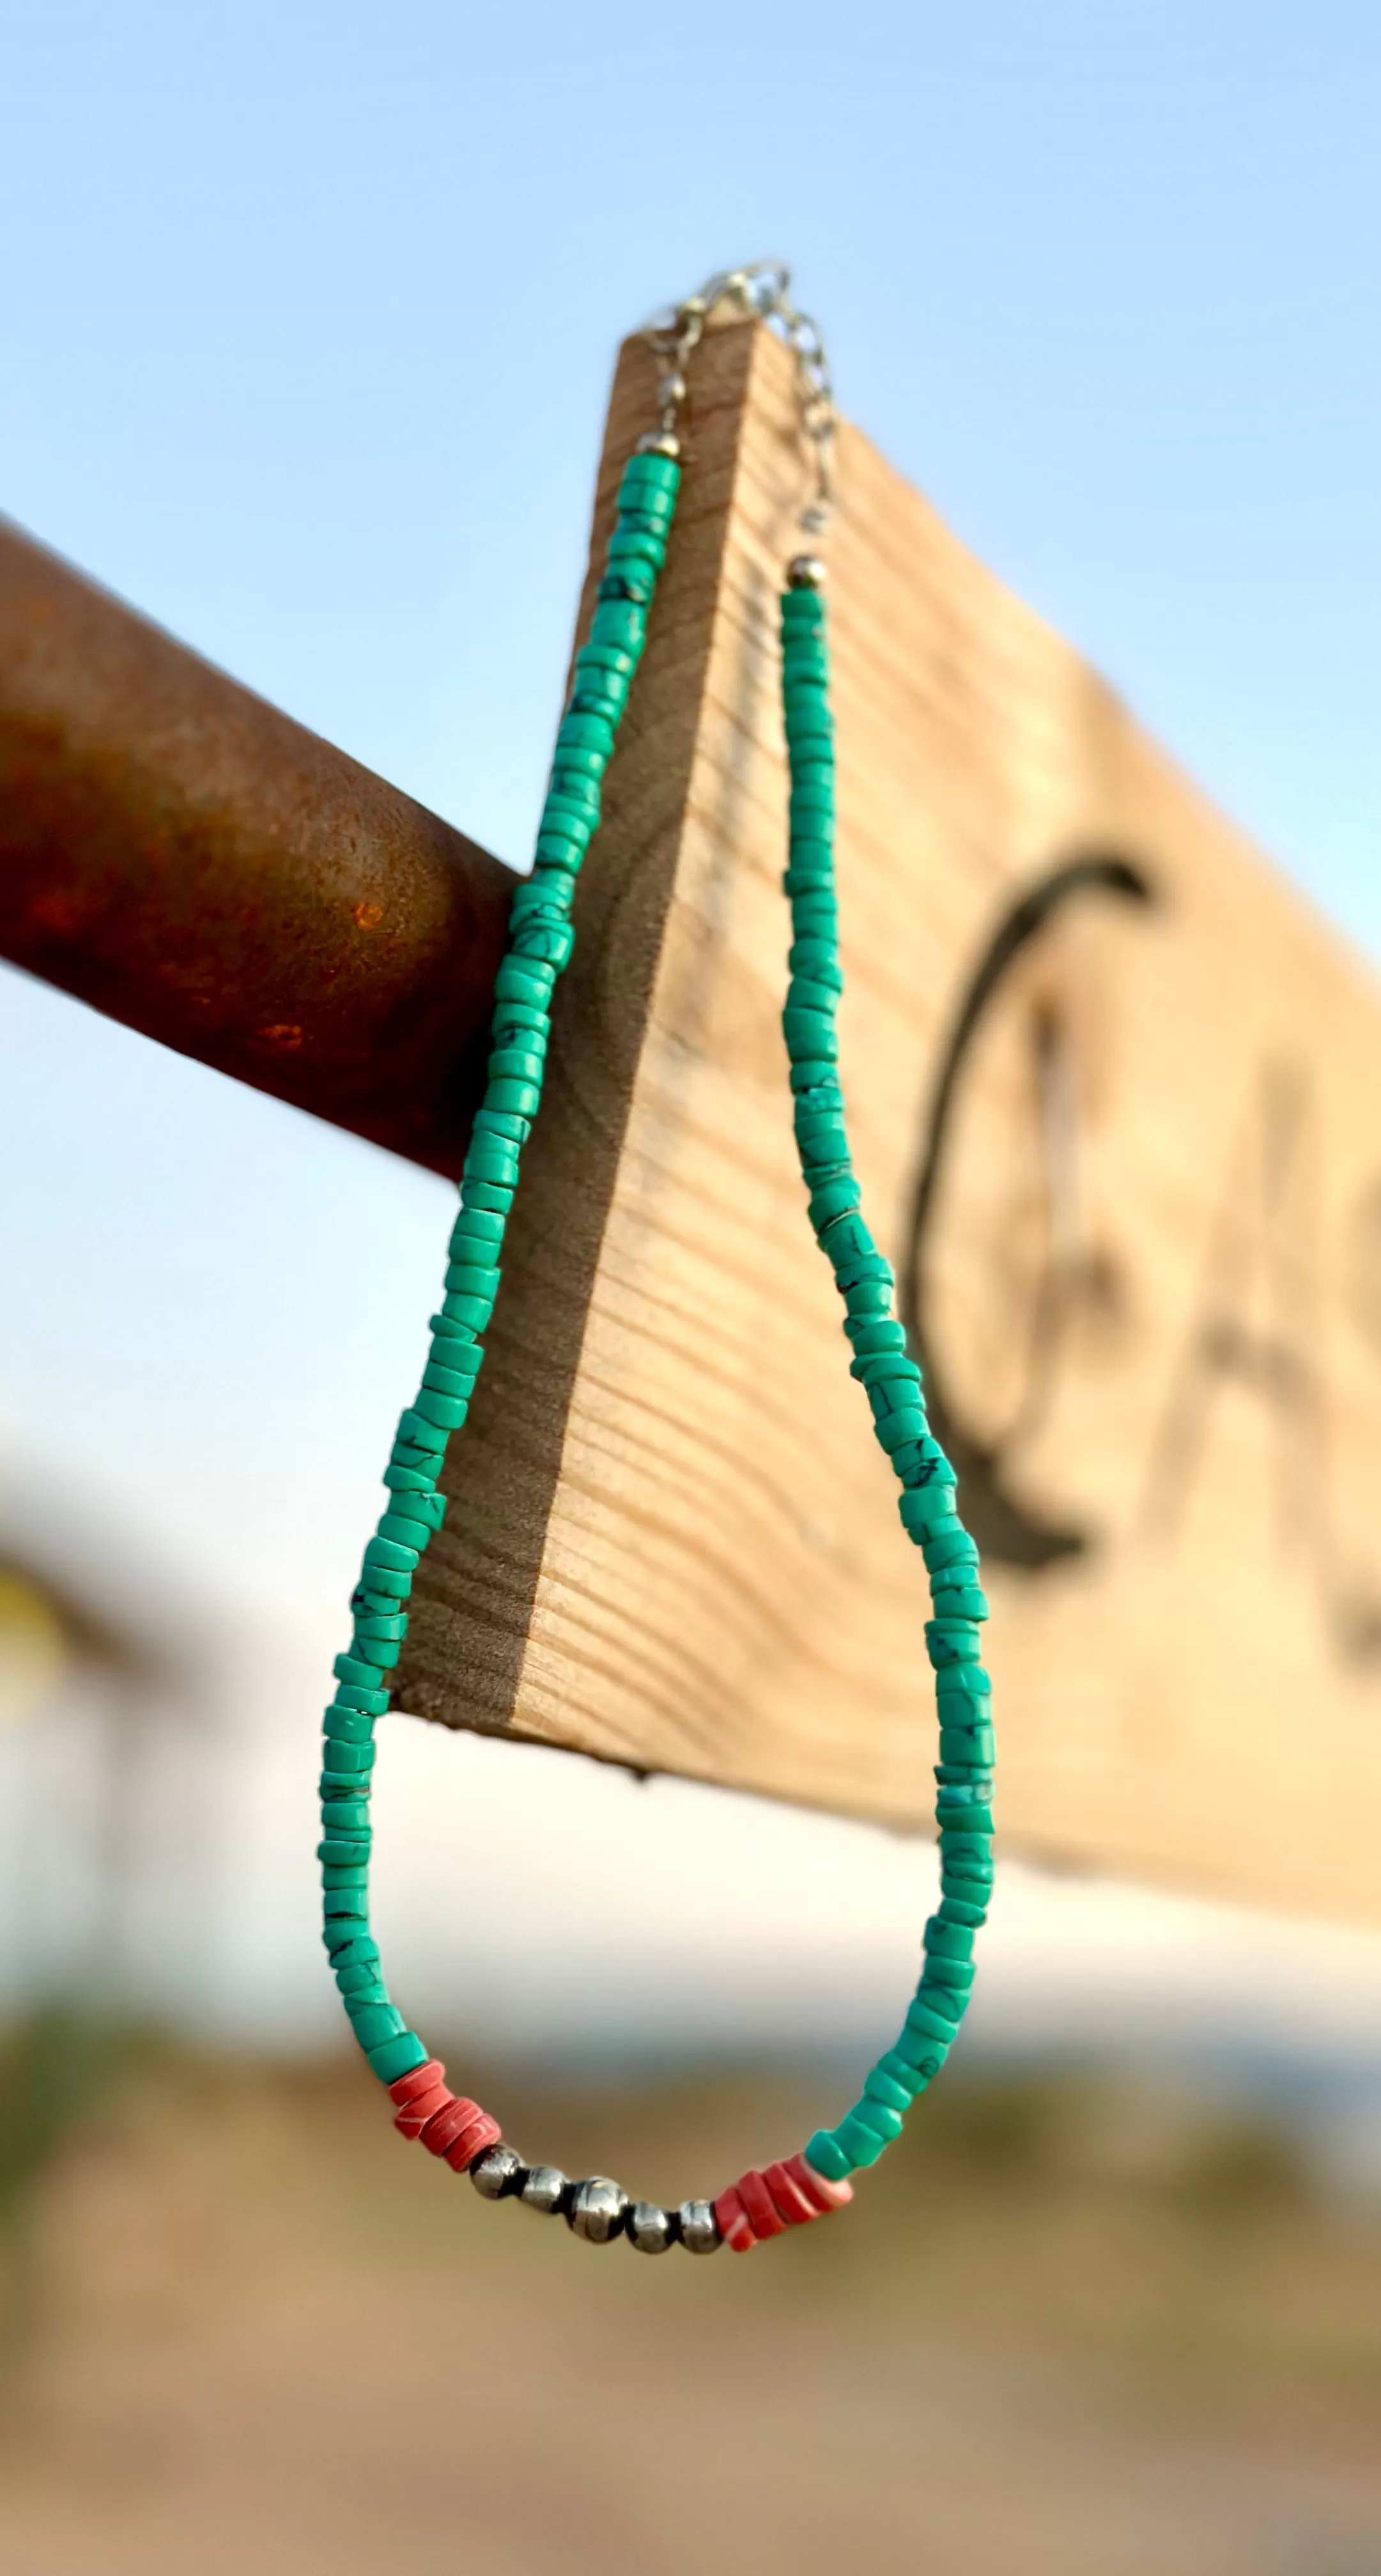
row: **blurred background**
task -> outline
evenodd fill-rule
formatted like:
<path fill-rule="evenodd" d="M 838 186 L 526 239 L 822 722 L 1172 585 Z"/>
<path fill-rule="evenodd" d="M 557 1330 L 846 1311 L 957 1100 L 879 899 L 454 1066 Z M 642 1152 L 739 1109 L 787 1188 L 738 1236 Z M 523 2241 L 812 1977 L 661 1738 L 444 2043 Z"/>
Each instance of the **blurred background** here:
<path fill-rule="evenodd" d="M 17 2575 L 380 2567 L 397 2549 L 451 2549 L 481 2576 L 612 2570 L 907 2568 L 1363 2576 L 1381 2571 L 1381 1938 L 1003 1866 L 971 2023 L 948 2078 L 851 2219 L 738 2266 L 601 2258 L 402 2153 L 353 2061 L 317 1940 L 313 1805 L 318 1713 L 398 1403 L 419 1359 L 450 1207 L 446 1185 L 0 972 L 0 2563 Z M 1381 19 L 1346 5 L 889 6 L 497 13 L 435 5 L 15 6 L 4 10 L 1 502 L 30 531 L 517 866 L 526 863 L 564 673 L 611 358 L 620 334 L 719 264 L 780 250 L 830 337 L 842 404 L 993 567 L 1097 661 L 1177 755 L 1373 959 L 1380 953 L 1376 265 Z M 896 2022 L 933 1876 L 933 1854 L 864 1829 L 396 1721 L 378 1777 L 377 1916 L 401 2000 L 523 2145 L 675 2199 L 811 2127 Z"/>

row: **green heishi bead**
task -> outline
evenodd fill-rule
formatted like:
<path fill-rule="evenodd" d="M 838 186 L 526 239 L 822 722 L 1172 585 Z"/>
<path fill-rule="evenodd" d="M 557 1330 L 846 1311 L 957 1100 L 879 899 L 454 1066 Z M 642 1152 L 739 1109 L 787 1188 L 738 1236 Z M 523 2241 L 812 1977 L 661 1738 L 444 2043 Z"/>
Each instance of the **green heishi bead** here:
<path fill-rule="evenodd" d="M 876 2077 L 887 2078 L 895 2089 L 906 2096 L 907 2104 L 929 2079 L 929 2072 L 938 2071 L 938 2058 L 936 2068 L 925 2071 L 911 2058 L 907 2057 L 899 2047 L 894 2047 L 881 2057 L 865 2085 L 865 2093 Z"/>
<path fill-rule="evenodd" d="M 434 1330 L 444 1325 L 454 1329 L 468 1330 L 478 1336 L 485 1332 L 492 1318 L 494 1299 L 447 1294 L 443 1299 L 437 1318 L 432 1320 Z"/>
<path fill-rule="evenodd" d="M 925 1435 L 927 1428 L 926 1416 L 919 1403 L 890 1413 L 874 1424 L 875 1435 L 883 1449 L 892 1456 L 909 1441 L 917 1441 Z"/>
<path fill-rule="evenodd" d="M 374 1691 L 378 1689 L 378 1677 L 374 1669 L 347 1653 L 341 1653 L 334 1658 L 332 1669 L 335 1676 L 339 1681 Z"/>
<path fill-rule="evenodd" d="M 411 1573 L 383 1566 L 374 1566 L 369 1569 L 371 1577 L 370 1594 L 374 1603 L 383 1598 L 388 1598 L 397 1603 L 406 1603 L 411 1590 Z"/>
<path fill-rule="evenodd" d="M 971 1931 L 932 1915 L 924 1927 L 923 1946 L 929 1956 L 968 1964 L 971 1971 L 973 1945 Z"/>
<path fill-rule="evenodd" d="M 656 584 L 656 570 L 653 566 L 624 562 L 605 573 L 598 586 L 597 596 L 601 602 L 627 600 L 644 606 L 652 600 Z"/>
<path fill-rule="evenodd" d="M 362 1861 L 367 1864 L 372 1847 L 372 1836 L 367 1833 L 362 1836 L 329 1836 L 322 1839 L 317 1846 L 317 1858 L 324 1867 L 339 1867 Z"/>
<path fill-rule="evenodd" d="M 416 1409 L 446 1435 L 462 1427 L 467 1417 L 469 1399 L 468 1395 L 442 1393 L 432 1386 L 424 1383 L 416 1399 Z"/>
<path fill-rule="evenodd" d="M 370 1830 L 370 1780 L 356 1778 L 346 1786 L 334 1788 L 329 1796 L 324 1795 L 320 1801 L 323 1829 L 332 1832 L 360 1832 Z"/>
<path fill-rule="evenodd" d="M 447 1498 L 437 1493 L 406 1492 L 392 1496 L 388 1508 L 390 1515 L 401 1517 L 411 1525 L 422 1525 L 431 1533 L 440 1527 L 445 1516 Z M 422 1543 L 415 1539 L 406 1539 L 406 1543 L 416 1546 Z M 395 1536 L 395 1531 L 380 1534 Z"/>
<path fill-rule="evenodd" d="M 357 1634 L 357 1648 L 361 1659 L 366 1660 L 383 1671 L 391 1670 L 400 1661 L 401 1643 L 377 1636 L 363 1637 Z"/>
<path fill-rule="evenodd" d="M 971 1621 L 933 1619 L 925 1624 L 927 1648 L 932 1662 L 936 1667 L 977 1662 L 980 1648 L 977 1626 Z M 880 1438 L 883 1426 L 878 1425 Z"/>
<path fill-rule="evenodd" d="M 363 1562 L 367 1567 L 397 1573 L 411 1573 L 419 1561 L 417 1549 L 411 1545 L 403 1545 L 386 1538 L 376 1536 L 366 1543 Z"/>
<path fill-rule="evenodd" d="M 989 1615 L 989 1606 L 986 1596 L 977 1586 L 942 1583 L 938 1578 L 932 1577 L 932 1603 L 937 1618 L 949 1621 L 960 1620 L 973 1623 L 986 1621 Z"/>
<path fill-rule="evenodd" d="M 850 1172 L 828 1182 L 811 1194 L 808 1204 L 808 1216 L 816 1232 L 822 1232 L 841 1215 L 850 1212 L 860 1204 L 860 1185 Z"/>
<path fill-rule="evenodd" d="M 951 1882 L 948 1872 L 941 1871 L 942 1894 L 940 1912 L 944 1920 L 963 1925 L 972 1930 L 982 1929 L 988 1919 L 988 1909 L 986 1905 L 970 1901 L 969 1896 L 961 1896 L 956 1890 L 967 1882 Z M 982 1888 L 973 1888 L 971 1894 L 983 1894 Z"/>
<path fill-rule="evenodd" d="M 469 1207 L 474 1207 L 506 1217 L 511 1208 L 514 1194 L 512 1186 L 485 1181 L 476 1176 L 467 1174 L 464 1183 L 464 1203 Z"/>
<path fill-rule="evenodd" d="M 401 2036 L 405 2028 L 401 2015 L 392 2004 L 377 2005 L 350 1997 L 344 1999 L 359 2045 L 367 2052 Z"/>
<path fill-rule="evenodd" d="M 606 673 L 617 679 L 626 689 L 631 682 L 636 666 L 633 656 L 612 646 L 587 644 L 578 651 L 574 660 L 577 673 Z"/>
<path fill-rule="evenodd" d="M 614 747 L 614 728 L 602 716 L 569 711 L 561 720 L 557 736 L 558 743 L 564 746 L 600 752 L 606 762 Z"/>
<path fill-rule="evenodd" d="M 369 1876 L 368 1860 L 353 1860 L 344 1864 L 322 1864 L 321 1881 L 324 1890 L 328 1892 L 357 1890 L 367 1892 Z"/>
<path fill-rule="evenodd" d="M 901 2132 L 901 2122 L 898 2114 L 885 2112 L 882 2106 L 867 2102 L 856 2106 L 836 2125 L 835 2137 L 855 2168 L 869 2166 L 878 2160 L 885 2149 Z M 876 2124 L 885 2119 L 890 2124 L 885 2130 Z"/>
<path fill-rule="evenodd" d="M 389 1703 L 387 1694 L 375 1687 L 362 1686 L 344 1682 L 338 1684 L 333 1703 L 377 1717 L 386 1713 Z"/>
<path fill-rule="evenodd" d="M 864 2096 L 866 2100 L 891 2111 L 901 2120 L 910 2105 L 911 2091 L 882 2070 L 880 2066 L 874 2066 L 864 2083 Z"/>
<path fill-rule="evenodd" d="M 628 461 L 623 470 L 621 490 L 630 491 L 643 484 L 650 485 L 674 497 L 681 482 L 681 466 L 675 458 L 653 451 L 638 450 Z"/>
<path fill-rule="evenodd" d="M 912 2027 L 908 2023 L 881 2064 L 895 2059 L 912 2068 L 916 2078 L 928 2083 L 943 2067 L 954 2039 L 955 2032 L 946 2025 L 942 2036 L 940 2024 L 932 2031 Z"/>
<path fill-rule="evenodd" d="M 464 1177 L 467 1182 L 472 1179 L 515 1188 L 520 1174 L 520 1148 L 503 1138 L 482 1133 L 472 1137 L 465 1159 Z M 511 1000 L 505 1007 L 508 1011 L 526 1013 L 544 1026 L 550 1026 L 544 1005 Z"/>
<path fill-rule="evenodd" d="M 526 1115 L 535 1115 L 540 1105 L 540 1084 L 503 1079 L 490 1082 L 487 1097 L 497 1106 L 519 1110 Z M 534 936 L 554 937 L 554 934 L 543 934 L 534 932 Z"/>
<path fill-rule="evenodd" d="M 963 1728 L 946 1726 L 942 1721 L 939 1732 L 939 1759 L 944 1764 L 967 1764 L 991 1769 L 995 1755 L 994 1731 L 991 1726 L 980 1724 Z"/>
<path fill-rule="evenodd" d="M 427 2061 L 428 2052 L 417 2034 L 405 2029 L 398 2037 L 366 2050 L 366 2054 L 372 2071 L 384 2086 L 389 2086 Z"/>
<path fill-rule="evenodd" d="M 494 1049 L 489 1057 L 488 1072 L 490 1081 L 512 1080 L 540 1084 L 544 1075 L 544 1049 L 532 1043 L 525 1047 L 506 1045 Z M 493 1216 L 495 1211 L 482 1208 L 471 1209 L 467 1201 L 466 1215 Z M 503 1233 L 501 1219 L 499 1240 Z"/>
<path fill-rule="evenodd" d="M 468 1393 L 472 1391 L 484 1356 L 483 1347 L 477 1343 L 442 1333 L 433 1337 L 422 1383 L 446 1393 Z"/>
<path fill-rule="evenodd" d="M 622 525 L 614 533 L 607 548 L 606 561 L 611 570 L 630 563 L 650 565 L 654 571 L 660 570 L 665 560 L 666 546 L 664 536 Z"/>
<path fill-rule="evenodd" d="M 376 1750 L 372 1741 L 347 1742 L 332 1736 L 329 1740 L 328 1770 L 337 1778 L 343 1780 L 349 1779 L 356 1784 L 373 1769 Z"/>
<path fill-rule="evenodd" d="M 539 966 L 525 966 L 511 958 L 505 958 L 496 978 L 495 991 L 496 1002 L 509 1001 L 527 1001 L 543 1007 L 549 1002 L 554 980 L 546 969 Z"/>
<path fill-rule="evenodd" d="M 609 600 L 601 597 L 591 621 L 591 638 L 593 642 L 617 645 L 640 654 L 646 631 L 646 620 L 643 611 L 631 602 Z"/>
<path fill-rule="evenodd" d="M 353 2007 L 361 2007 L 367 2004 L 388 2006 L 391 2000 L 386 1986 L 380 1976 L 365 1967 L 335 1972 L 335 1979 L 340 1996 L 349 2013 Z"/>
<path fill-rule="evenodd" d="M 980 1664 L 958 1664 L 951 1670 L 938 1677 L 936 1686 L 941 1695 L 972 1699 L 986 1699 L 991 1696 L 992 1686 L 991 1679 Z"/>
<path fill-rule="evenodd" d="M 607 764 L 608 754 L 604 749 L 579 746 L 559 737 L 560 747 L 553 768 L 553 780 L 559 774 L 563 781 L 587 778 L 599 781 Z M 563 736 L 565 724 L 580 725 L 594 725 L 600 720 L 583 717 L 572 717 L 563 720 Z M 612 731 L 606 727 L 600 727 L 604 731 Z"/>
<path fill-rule="evenodd" d="M 958 2016 L 947 2009 L 943 2012 L 937 2010 L 932 1994 L 923 1981 L 918 1988 L 906 2015 L 903 2038 L 908 2034 L 926 2041 L 938 2039 L 947 2046 L 952 2043 L 958 2024 Z"/>
<path fill-rule="evenodd" d="M 322 1733 L 335 1744 L 359 1744 L 372 1743 L 374 1721 L 367 1712 L 332 1705 L 325 1710 Z"/>
<path fill-rule="evenodd" d="M 850 2169 L 850 2162 L 846 2154 L 840 2149 L 831 2133 L 818 2129 L 810 2138 L 804 2150 L 805 2157 L 815 2170 L 827 2179 L 838 2181 L 846 2179 Z"/>

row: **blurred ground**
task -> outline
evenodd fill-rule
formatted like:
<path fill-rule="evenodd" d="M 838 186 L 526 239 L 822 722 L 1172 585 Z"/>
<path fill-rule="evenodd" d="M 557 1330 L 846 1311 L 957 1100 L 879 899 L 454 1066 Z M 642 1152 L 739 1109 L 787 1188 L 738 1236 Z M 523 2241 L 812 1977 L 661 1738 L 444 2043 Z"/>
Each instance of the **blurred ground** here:
<path fill-rule="evenodd" d="M 949 2080 L 848 2215 L 740 2258 L 640 2260 L 625 2246 L 596 2251 L 517 2207 L 486 2208 L 463 2182 L 393 2137 L 370 2079 L 347 2068 L 293 2074 L 158 2056 L 127 2072 L 30 2185 L 11 2146 L 5 2408 L 0 2453 L 0 2562 L 7 2576 L 221 2576 L 292 2569 L 361 2576 L 402 2564 L 489 2576 L 701 2576 L 701 2571 L 1044 2576 L 1376 2576 L 1381 2569 L 1381 2215 L 1320 2197 L 1271 2131 L 1189 2099 L 1089 2078 Z M 514 2137 L 577 2171 L 605 2169 L 670 2198 L 796 2141 L 808 2124 L 805 2099 L 761 2081 L 520 2098 L 510 2078 L 492 2088 Z"/>

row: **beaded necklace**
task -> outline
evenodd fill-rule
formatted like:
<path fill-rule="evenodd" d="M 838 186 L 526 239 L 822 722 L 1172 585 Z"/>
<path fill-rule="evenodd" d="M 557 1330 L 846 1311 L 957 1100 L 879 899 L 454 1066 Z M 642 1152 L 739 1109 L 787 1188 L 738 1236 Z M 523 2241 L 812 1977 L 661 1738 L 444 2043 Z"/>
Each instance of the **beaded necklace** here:
<path fill-rule="evenodd" d="M 830 378 L 817 328 L 791 304 L 789 271 L 762 263 L 716 277 L 647 334 L 662 363 L 659 427 L 642 437 L 622 476 L 604 575 L 558 736 L 532 871 L 513 895 L 508 949 L 498 974 L 487 1085 L 466 1157 L 441 1306 L 419 1392 L 402 1417 L 384 1476 L 386 1507 L 365 1549 L 350 1649 L 335 1660 L 336 1696 L 326 1712 L 321 1795 L 325 1944 L 353 2033 L 393 2102 L 396 2128 L 469 2177 L 481 2195 L 564 2216 L 575 2235 L 597 2244 L 623 2236 L 642 2253 L 748 2247 L 840 2207 L 852 2197 L 851 2171 L 874 2164 L 945 2061 L 965 2010 L 992 1881 L 992 1733 L 989 1680 L 979 1656 L 978 1550 L 955 1512 L 955 1473 L 928 1427 L 919 1372 L 894 1311 L 893 1275 L 861 1215 L 837 1070 L 836 1009 L 841 988 L 834 867 L 834 764 L 823 562 L 812 551 L 790 562 L 780 604 L 784 717 L 790 776 L 789 856 L 784 881 L 793 923 L 784 1029 L 807 1213 L 841 1295 L 853 1375 L 866 1391 L 876 1435 L 900 1482 L 899 1517 L 928 1567 L 934 1615 L 925 1627 L 939 1722 L 936 1807 L 942 1896 L 924 1931 L 924 1969 L 899 2037 L 868 2074 L 860 2097 L 832 2129 L 819 2129 L 798 2154 L 745 2174 L 714 2200 L 687 2200 L 675 2211 L 632 2197 L 607 2177 L 578 2180 L 519 2156 L 488 2112 L 447 2088 L 444 2071 L 391 2002 L 368 1921 L 369 1799 L 375 1721 L 388 1711 L 414 1572 L 446 1509 L 438 1484 L 449 1440 L 464 1425 L 498 1288 L 505 1226 L 541 1093 L 553 989 L 574 948 L 570 907 L 583 856 L 600 819 L 600 786 L 642 651 L 682 476 L 677 421 L 686 395 L 685 364 L 720 304 L 778 326 L 796 358 L 802 434 L 814 451 L 816 490 L 799 523 L 811 538 L 823 533 L 832 506 L 834 414 Z"/>

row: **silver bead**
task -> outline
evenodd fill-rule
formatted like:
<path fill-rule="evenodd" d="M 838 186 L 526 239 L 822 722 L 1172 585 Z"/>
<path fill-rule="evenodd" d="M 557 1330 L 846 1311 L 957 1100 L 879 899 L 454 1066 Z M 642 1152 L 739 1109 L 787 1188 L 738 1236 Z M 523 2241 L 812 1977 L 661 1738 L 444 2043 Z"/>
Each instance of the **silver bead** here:
<path fill-rule="evenodd" d="M 568 2214 L 568 2223 L 573 2233 L 585 2241 L 601 2244 L 609 2241 L 622 2231 L 629 2208 L 628 2195 L 617 2182 L 601 2177 L 594 2177 L 578 2183 Z"/>
<path fill-rule="evenodd" d="M 678 405 L 687 398 L 687 385 L 685 376 L 676 369 L 664 375 L 660 382 L 657 391 L 658 404 L 663 407 Z"/>
<path fill-rule="evenodd" d="M 647 2254 L 658 2254 L 667 2250 L 673 2242 L 673 2224 L 670 2212 L 658 2205 L 636 2200 L 632 2206 L 626 2222 L 626 2232 L 635 2249 Z"/>
<path fill-rule="evenodd" d="M 499 2200 L 512 2190 L 516 2177 L 524 2170 L 522 2159 L 512 2147 L 503 2143 L 497 2143 L 481 2155 L 469 2169 L 470 2178 L 477 2191 L 488 2200 Z"/>
<path fill-rule="evenodd" d="M 679 2206 L 680 2240 L 688 2251 L 695 2254 L 707 2254 L 716 2250 L 722 2241 L 712 2204 L 704 2200 L 686 2200 Z"/>
<path fill-rule="evenodd" d="M 791 560 L 787 568 L 787 584 L 794 589 L 823 587 L 828 579 L 827 567 L 817 555 L 801 554 Z"/>
<path fill-rule="evenodd" d="M 830 518 L 829 508 L 820 502 L 805 507 L 800 514 L 799 524 L 806 534 L 814 536 L 823 535 L 829 526 Z"/>
<path fill-rule="evenodd" d="M 530 2169 L 518 2195 L 525 2205 L 546 2214 L 555 2214 L 568 2188 L 567 2178 L 560 2170 L 548 2165 L 537 2165 Z"/>
<path fill-rule="evenodd" d="M 637 440 L 636 452 L 640 454 L 658 454 L 674 460 L 680 457 L 681 447 L 680 439 L 673 432 L 658 431 L 645 433 Z"/>

